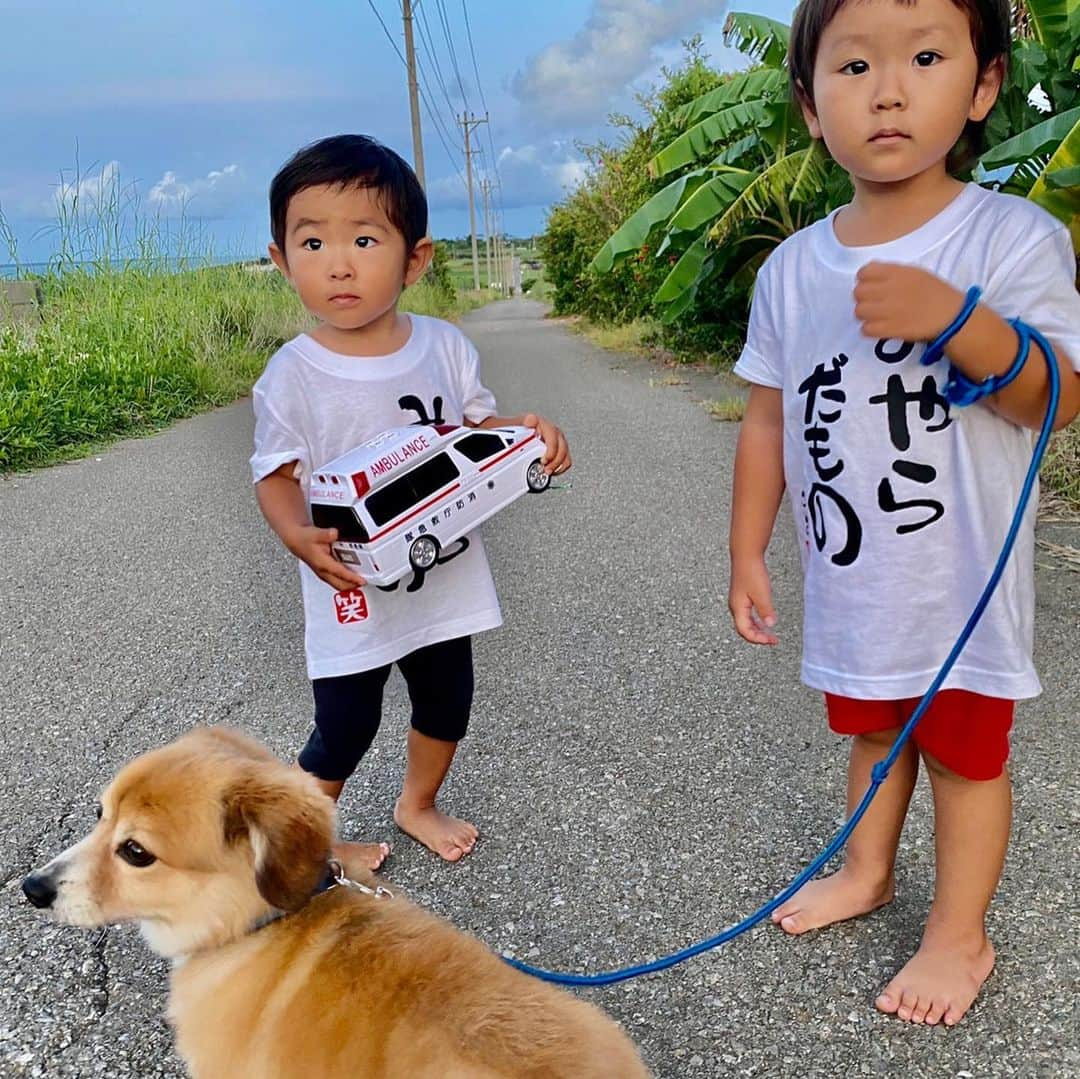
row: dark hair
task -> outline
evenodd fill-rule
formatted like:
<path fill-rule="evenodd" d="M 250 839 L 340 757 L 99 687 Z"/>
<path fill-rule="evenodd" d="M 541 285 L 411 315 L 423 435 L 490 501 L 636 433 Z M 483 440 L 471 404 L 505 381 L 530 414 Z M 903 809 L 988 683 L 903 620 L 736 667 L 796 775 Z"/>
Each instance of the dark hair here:
<path fill-rule="evenodd" d="M 857 0 L 801 0 L 792 21 L 787 59 L 793 97 L 813 105 L 813 76 L 821 35 L 842 7 Z M 997 58 L 1003 58 L 1007 65 L 1011 43 L 1011 17 L 1010 0 L 952 0 L 968 17 L 972 42 L 981 76 Z M 956 148 L 949 161 L 955 169 L 977 155 L 981 148 L 985 122 L 968 121 L 957 145 L 962 151 L 958 156 Z M 895 0 L 912 7 L 918 0 Z"/>
<path fill-rule="evenodd" d="M 312 186 L 333 185 L 375 189 L 391 223 L 404 236 L 407 253 L 426 235 L 428 222 L 426 197 L 413 170 L 399 155 L 372 138 L 362 135 L 337 135 L 320 140 L 301 149 L 277 172 L 270 185 L 270 213 L 272 238 L 284 254 L 287 210 L 291 199 L 299 192 Z"/>

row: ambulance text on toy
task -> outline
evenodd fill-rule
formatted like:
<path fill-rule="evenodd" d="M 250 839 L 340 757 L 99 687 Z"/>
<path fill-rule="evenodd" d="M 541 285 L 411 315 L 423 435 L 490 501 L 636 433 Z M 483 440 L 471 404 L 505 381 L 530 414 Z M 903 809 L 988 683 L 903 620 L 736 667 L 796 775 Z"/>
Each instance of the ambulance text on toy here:
<path fill-rule="evenodd" d="M 313 524 L 339 531 L 332 550 L 338 559 L 354 568 L 366 581 L 379 586 L 390 585 L 411 570 L 421 574 L 435 566 L 441 552 L 524 493 L 545 491 L 551 479 L 542 464 L 546 446 L 533 428 L 514 426 L 485 429 L 449 425 L 416 425 L 390 429 L 314 471 L 309 495 Z"/>

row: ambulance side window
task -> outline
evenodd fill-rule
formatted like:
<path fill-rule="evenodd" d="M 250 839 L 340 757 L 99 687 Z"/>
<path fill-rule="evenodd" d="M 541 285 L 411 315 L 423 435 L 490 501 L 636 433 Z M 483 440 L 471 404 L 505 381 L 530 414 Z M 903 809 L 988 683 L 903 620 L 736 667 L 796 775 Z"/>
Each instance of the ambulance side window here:
<path fill-rule="evenodd" d="M 458 439 L 454 444 L 454 448 L 470 460 L 478 463 L 501 452 L 505 447 L 505 443 L 500 436 L 490 433 L 473 433 Z"/>
<path fill-rule="evenodd" d="M 368 496 L 365 505 L 374 523 L 380 527 L 421 503 L 459 476 L 459 470 L 446 453 L 439 453 Z"/>

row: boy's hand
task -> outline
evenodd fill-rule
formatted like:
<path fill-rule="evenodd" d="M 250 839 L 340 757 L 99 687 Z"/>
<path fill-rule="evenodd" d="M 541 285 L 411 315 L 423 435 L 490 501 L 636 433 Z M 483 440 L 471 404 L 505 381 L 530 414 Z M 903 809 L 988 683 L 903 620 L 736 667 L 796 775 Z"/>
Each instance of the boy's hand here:
<path fill-rule="evenodd" d="M 780 642 L 774 631 L 777 622 L 767 570 L 763 559 L 755 559 L 750 561 L 733 563 L 728 605 L 737 631 L 749 643 L 774 645 Z"/>
<path fill-rule="evenodd" d="M 308 565 L 317 576 L 338 591 L 348 591 L 364 585 L 366 580 L 348 569 L 332 555 L 331 545 L 339 537 L 336 529 L 322 529 L 310 524 L 298 526 L 282 538 L 289 551 Z"/>
<path fill-rule="evenodd" d="M 910 341 L 931 341 L 945 329 L 961 310 L 964 302 L 964 294 L 940 278 L 918 267 L 891 263 L 869 262 L 858 271 L 854 292 L 855 316 L 862 324 L 862 334 L 872 338 Z"/>
<path fill-rule="evenodd" d="M 567 441 L 561 429 L 549 420 L 536 414 L 529 413 L 522 416 L 522 425 L 535 429 L 546 445 L 546 452 L 542 462 L 547 472 L 553 475 L 562 474 L 571 467 L 571 459 Z"/>

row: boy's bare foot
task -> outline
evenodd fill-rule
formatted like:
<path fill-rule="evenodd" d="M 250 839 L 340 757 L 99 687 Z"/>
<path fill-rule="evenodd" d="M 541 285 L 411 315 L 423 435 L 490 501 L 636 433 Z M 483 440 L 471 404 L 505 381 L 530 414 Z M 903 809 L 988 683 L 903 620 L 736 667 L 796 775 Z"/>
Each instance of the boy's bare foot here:
<path fill-rule="evenodd" d="M 332 844 L 331 856 L 340 863 L 348 876 L 350 866 L 358 865 L 366 869 L 374 871 L 380 867 L 391 852 L 391 846 L 387 843 L 362 843 L 338 841 Z"/>
<path fill-rule="evenodd" d="M 876 999 L 875 1006 L 882 1012 L 893 1014 L 906 1021 L 935 1025 L 942 1021 L 948 1026 L 956 1024 L 967 1012 L 994 966 L 994 950 L 985 936 L 965 944 L 955 937 L 947 938 L 942 933 L 932 934 L 928 930 L 919 949 Z"/>
<path fill-rule="evenodd" d="M 771 914 L 772 921 L 789 934 L 796 935 L 868 913 L 890 902 L 894 895 L 894 881 L 892 876 L 883 884 L 857 877 L 846 866 L 826 878 L 811 881 Z"/>
<path fill-rule="evenodd" d="M 395 822 L 405 832 L 447 861 L 456 862 L 473 850 L 478 838 L 478 830 L 470 823 L 444 814 L 434 806 L 425 807 L 404 805 L 400 798 L 395 806 L 394 815 Z"/>

